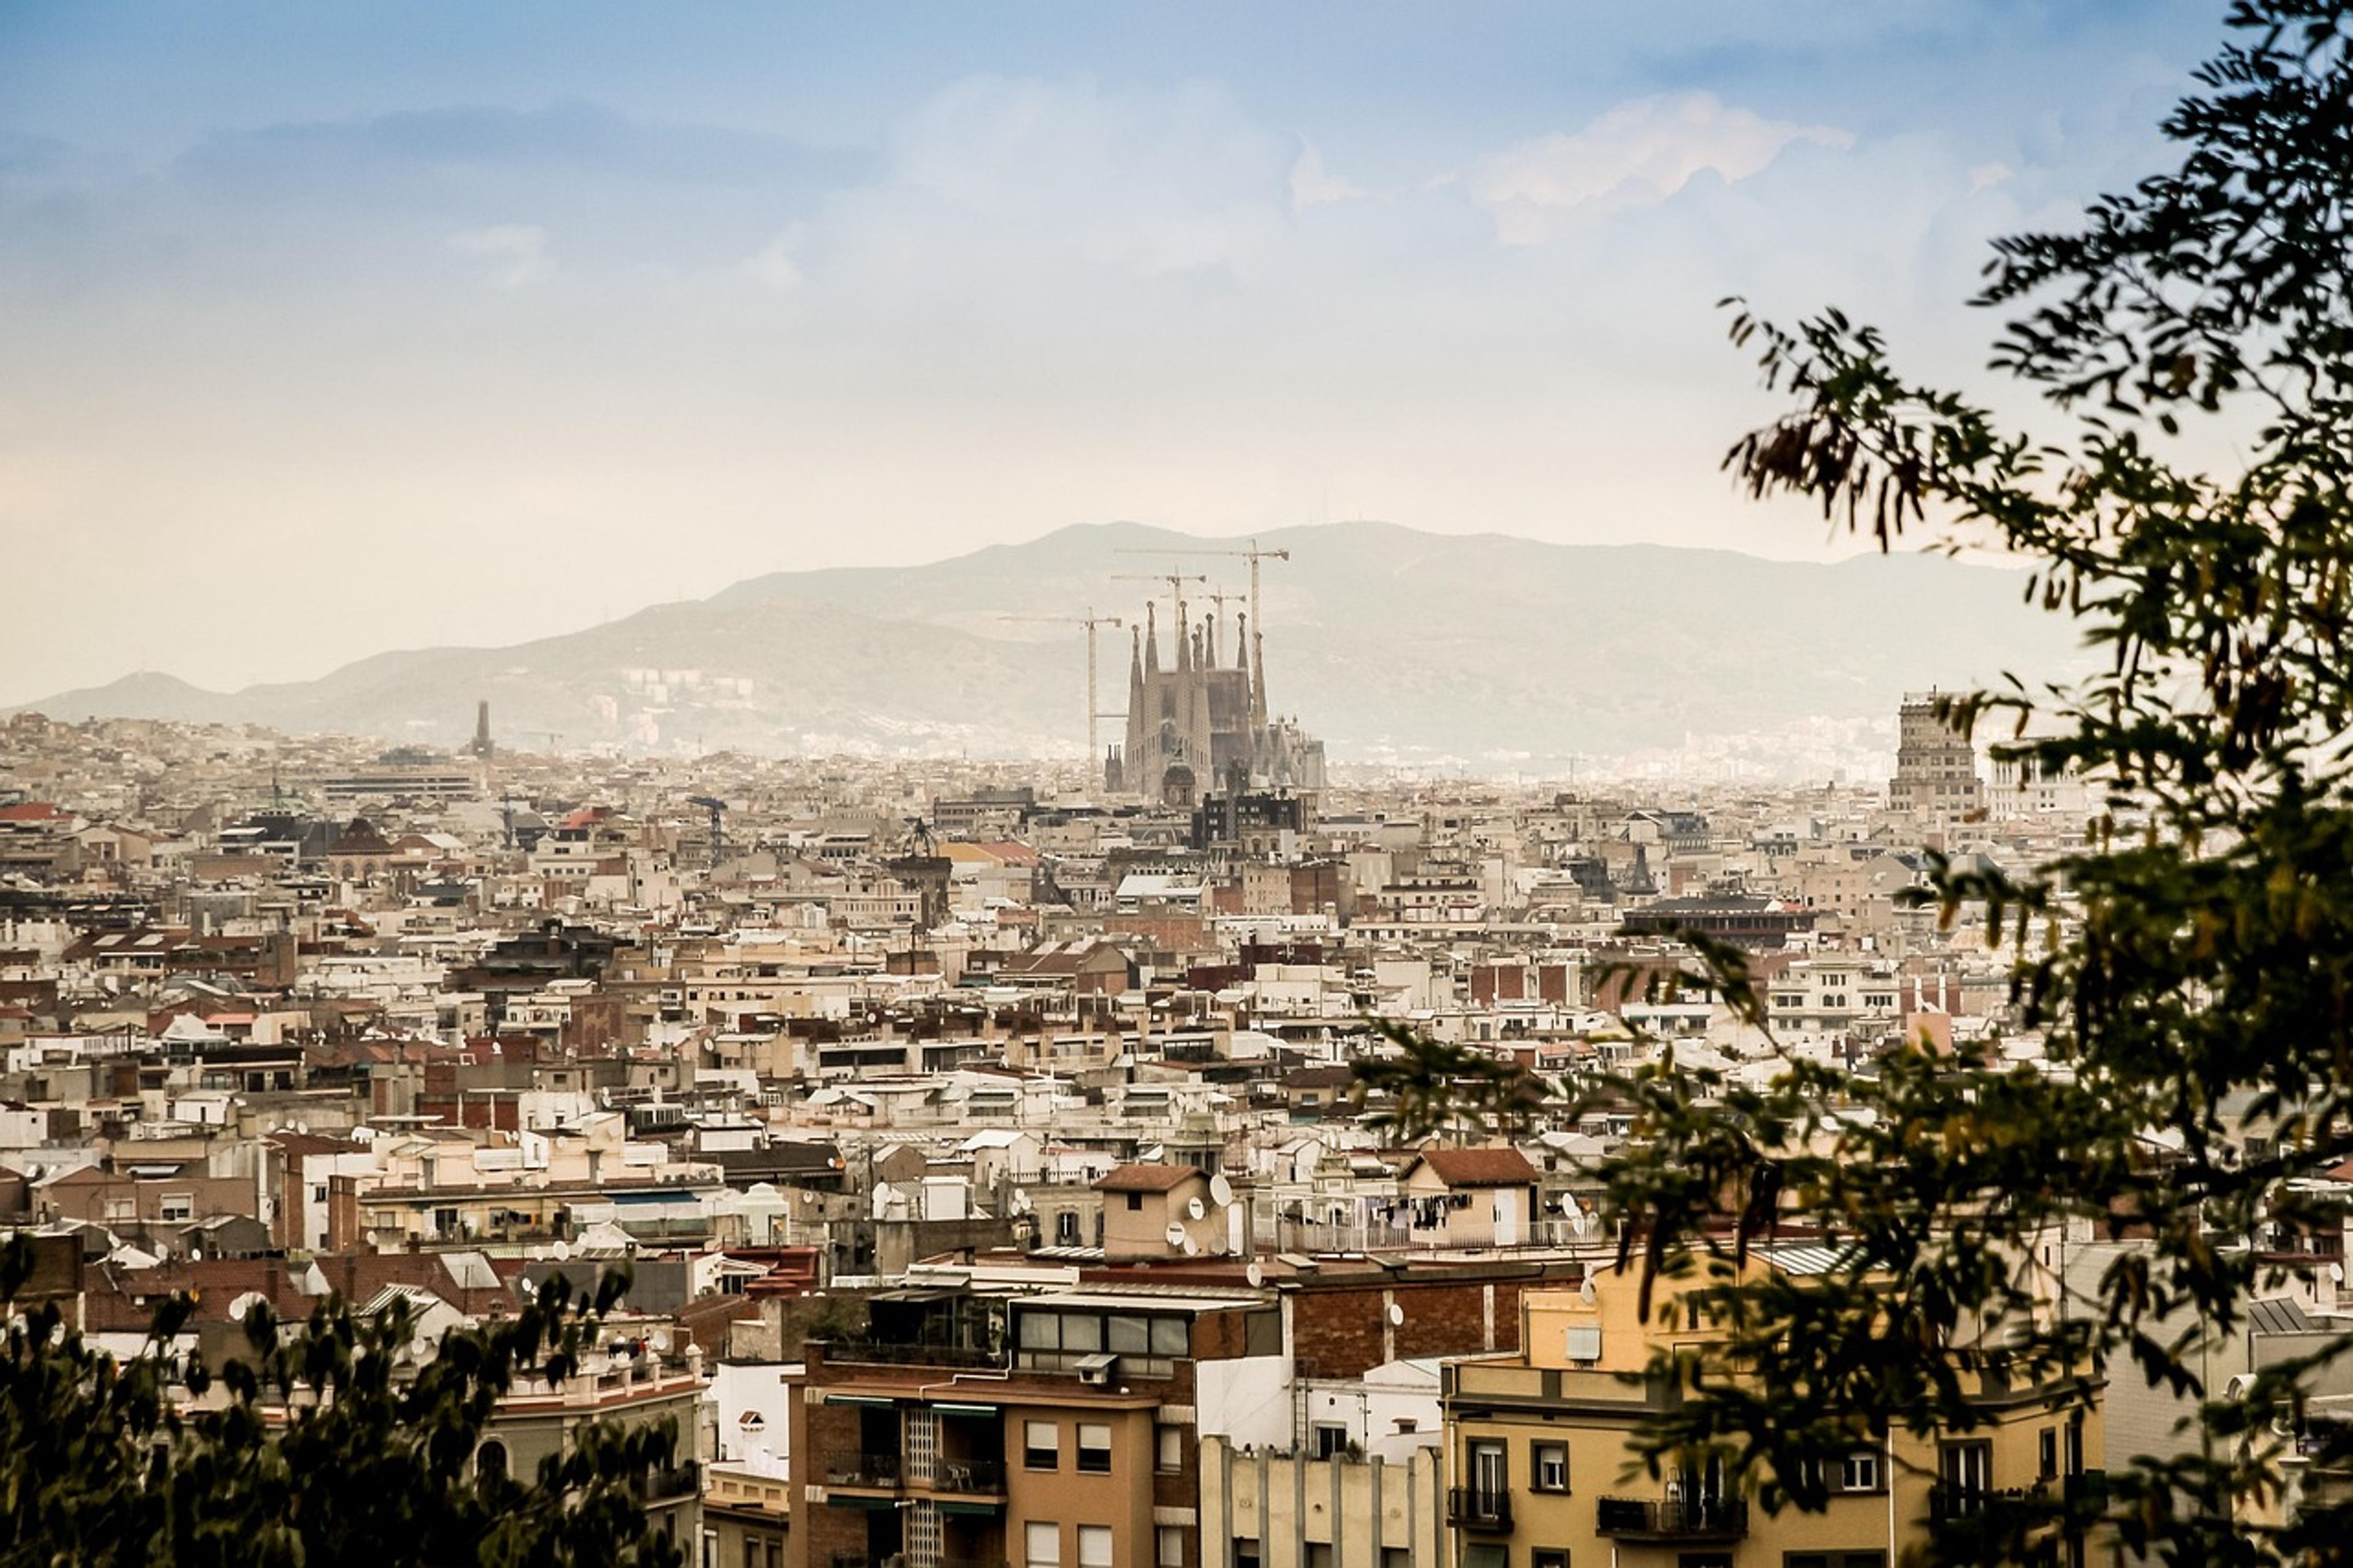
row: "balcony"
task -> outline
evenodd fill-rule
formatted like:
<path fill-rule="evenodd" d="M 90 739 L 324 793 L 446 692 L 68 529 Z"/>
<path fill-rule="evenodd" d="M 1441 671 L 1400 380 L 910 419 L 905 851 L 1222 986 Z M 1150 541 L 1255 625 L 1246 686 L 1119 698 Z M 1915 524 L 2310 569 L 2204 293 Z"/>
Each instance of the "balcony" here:
<path fill-rule="evenodd" d="M 1596 1527 L 1598 1534 L 1630 1541 L 1664 1542 L 1730 1542 L 1746 1538 L 1748 1516 L 1747 1503 L 1737 1500 L 1667 1498 L 1655 1500 L 1604 1497 L 1598 1500 Z"/>
<path fill-rule="evenodd" d="M 687 1460 L 678 1464 L 659 1468 L 649 1472 L 644 1486 L 643 1500 L 649 1503 L 659 1503 L 695 1495 L 700 1492 L 702 1479 L 698 1461 Z"/>
<path fill-rule="evenodd" d="M 943 1458 L 935 1462 L 934 1488 L 938 1492 L 973 1496 L 1001 1497 L 1007 1494 L 1006 1468 L 1001 1460 Z"/>
<path fill-rule="evenodd" d="M 2049 1506 L 2052 1489 L 2045 1484 L 2016 1489 L 1994 1489 L 1937 1482 L 1929 1489 L 1929 1510 L 1931 1521 L 1938 1523 L 1984 1517 L 2014 1520 Z"/>
<path fill-rule="evenodd" d="M 828 1456 L 825 1468 L 826 1484 L 830 1487 L 878 1489 L 894 1489 L 899 1486 L 902 1473 L 902 1456 L 894 1454 L 839 1454 Z"/>
<path fill-rule="evenodd" d="M 1508 1490 L 1472 1488 L 1452 1488 L 1448 1490 L 1447 1519 L 1449 1525 L 1475 1531 L 1508 1533 L 1512 1528 L 1511 1500 Z"/>
<path fill-rule="evenodd" d="M 1006 1355 L 983 1349 L 937 1344 L 890 1343 L 860 1339 L 843 1339 L 823 1342 L 825 1360 L 829 1363 L 936 1366 L 978 1369 L 998 1369 L 1006 1365 Z"/>

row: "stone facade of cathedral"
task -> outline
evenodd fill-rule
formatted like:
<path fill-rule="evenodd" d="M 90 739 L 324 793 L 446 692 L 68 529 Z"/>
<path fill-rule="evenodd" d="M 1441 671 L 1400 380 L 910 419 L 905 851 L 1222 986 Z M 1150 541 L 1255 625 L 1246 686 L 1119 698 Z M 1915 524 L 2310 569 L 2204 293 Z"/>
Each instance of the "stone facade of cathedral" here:
<path fill-rule="evenodd" d="M 1188 807 L 1212 795 L 1273 789 L 1322 790 L 1324 786 L 1324 744 L 1307 736 L 1292 718 L 1270 718 L 1262 636 L 1251 633 L 1247 616 L 1237 616 L 1230 657 L 1224 646 L 1223 628 L 1214 616 L 1191 625 L 1178 601 L 1173 660 L 1164 665 L 1155 605 L 1148 605 L 1145 626 L 1133 635 L 1125 742 L 1104 760 L 1106 789 Z"/>

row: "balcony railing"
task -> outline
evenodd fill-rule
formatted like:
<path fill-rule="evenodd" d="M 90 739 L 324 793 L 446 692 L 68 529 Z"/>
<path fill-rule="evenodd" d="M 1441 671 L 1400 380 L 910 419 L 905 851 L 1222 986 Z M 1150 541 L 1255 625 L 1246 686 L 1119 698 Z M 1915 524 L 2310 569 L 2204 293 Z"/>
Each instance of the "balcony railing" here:
<path fill-rule="evenodd" d="M 1006 1467 L 1001 1460 L 942 1458 L 935 1462 L 934 1485 L 936 1490 L 967 1495 L 1001 1496 L 1006 1492 Z"/>
<path fill-rule="evenodd" d="M 902 1473 L 902 1458 L 898 1454 L 836 1454 L 828 1457 L 825 1468 L 828 1485 L 836 1487 L 893 1488 L 899 1485 Z"/>
<path fill-rule="evenodd" d="M 1596 1531 L 1604 1536 L 1666 1541 L 1736 1540 L 1746 1536 L 1747 1526 L 1747 1504 L 1743 1500 L 1709 1498 L 1637 1499 L 1604 1497 L 1597 1500 Z"/>
<path fill-rule="evenodd" d="M 1512 1527 L 1511 1499 L 1508 1490 L 1474 1488 L 1451 1488 L 1448 1491 L 1447 1516 L 1450 1525 L 1487 1531 L 1508 1532 Z"/>
<path fill-rule="evenodd" d="M 828 1363 L 896 1365 L 948 1366 L 963 1368 L 997 1368 L 1005 1365 L 1005 1355 L 982 1349 L 935 1344 L 891 1343 L 860 1339 L 841 1339 L 825 1342 L 824 1356 Z"/>
<path fill-rule="evenodd" d="M 657 1469 L 649 1473 L 645 1484 L 644 1500 L 649 1502 L 662 1502 L 697 1494 L 701 1489 L 701 1475 L 699 1464 L 691 1459 L 676 1465 Z"/>

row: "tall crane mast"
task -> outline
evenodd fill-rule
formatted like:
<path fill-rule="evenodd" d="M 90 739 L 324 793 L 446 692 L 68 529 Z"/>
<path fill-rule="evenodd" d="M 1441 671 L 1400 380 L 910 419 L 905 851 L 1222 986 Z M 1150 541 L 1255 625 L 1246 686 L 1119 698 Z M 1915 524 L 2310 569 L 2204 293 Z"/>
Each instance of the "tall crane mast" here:
<path fill-rule="evenodd" d="M 1124 624 L 1119 616 L 1097 616 L 1090 605 L 1084 616 L 1000 616 L 1000 620 L 1079 626 L 1085 628 L 1087 642 L 1087 706 L 1088 768 L 1092 771 L 1102 764 L 1098 721 L 1106 715 L 1101 711 L 1098 691 L 1098 628 L 1104 626 L 1122 627 Z"/>
<path fill-rule="evenodd" d="M 1164 549 L 1135 547 L 1121 547 L 1119 553 L 1197 557 L 1214 556 L 1246 559 L 1250 566 L 1250 624 L 1253 628 L 1262 627 L 1261 606 L 1261 563 L 1270 559 L 1288 562 L 1292 555 L 1287 548 L 1261 549 L 1253 536 L 1245 549 Z"/>

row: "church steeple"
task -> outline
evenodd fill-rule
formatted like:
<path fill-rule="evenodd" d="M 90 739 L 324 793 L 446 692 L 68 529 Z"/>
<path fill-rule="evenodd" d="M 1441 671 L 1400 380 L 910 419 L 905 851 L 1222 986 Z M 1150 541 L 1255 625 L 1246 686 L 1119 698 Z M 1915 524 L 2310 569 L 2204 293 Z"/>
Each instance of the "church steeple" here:
<path fill-rule="evenodd" d="M 1147 601 L 1144 651 L 1144 668 L 1147 676 L 1156 676 L 1160 669 L 1156 629 L 1156 606 Z"/>

